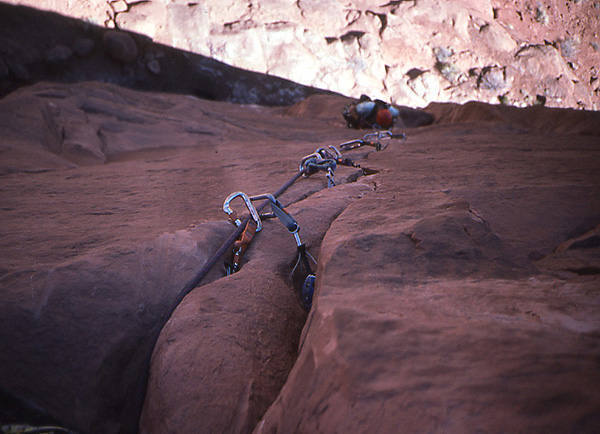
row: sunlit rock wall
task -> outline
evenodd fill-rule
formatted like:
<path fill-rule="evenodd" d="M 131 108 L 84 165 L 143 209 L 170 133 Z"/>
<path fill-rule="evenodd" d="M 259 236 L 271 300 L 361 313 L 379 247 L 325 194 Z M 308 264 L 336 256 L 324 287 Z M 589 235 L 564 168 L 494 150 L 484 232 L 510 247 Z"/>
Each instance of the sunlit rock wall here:
<path fill-rule="evenodd" d="M 226 0 L 193 1 L 187 0 L 8 0 L 13 3 L 49 9 L 86 20 L 98 25 L 135 31 L 149 36 L 158 42 L 211 57 L 235 66 L 282 77 L 304 84 L 327 89 L 356 97 L 363 93 L 408 105 L 423 106 L 432 101 L 464 102 L 470 100 L 519 105 L 545 104 L 551 106 L 596 109 L 600 107 L 599 53 L 600 2 L 588 0 L 557 1 L 499 0 L 409 0 L 372 2 L 357 0 L 338 1 Z"/>

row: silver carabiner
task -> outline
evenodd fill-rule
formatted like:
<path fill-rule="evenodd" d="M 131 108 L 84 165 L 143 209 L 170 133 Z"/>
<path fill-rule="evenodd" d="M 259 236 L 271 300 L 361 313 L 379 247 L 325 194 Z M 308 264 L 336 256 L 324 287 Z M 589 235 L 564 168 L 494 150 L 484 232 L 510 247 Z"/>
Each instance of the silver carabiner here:
<path fill-rule="evenodd" d="M 256 223 L 257 227 L 256 232 L 259 232 L 262 228 L 262 223 L 260 217 L 249 196 L 243 192 L 238 191 L 231 194 L 225 199 L 223 206 L 223 211 L 231 218 L 235 225 L 239 227 L 243 222 L 238 218 L 236 213 L 231 209 L 230 204 L 232 200 L 238 197 L 242 198 L 251 216 Z"/>
<path fill-rule="evenodd" d="M 365 144 L 363 140 L 361 139 L 356 139 L 343 143 L 339 145 L 340 149 L 347 151 L 350 150 L 357 148 L 364 145 Z"/>
<path fill-rule="evenodd" d="M 379 131 L 372 133 L 367 134 L 363 137 L 363 141 L 370 143 L 375 146 L 376 150 L 379 151 L 386 149 L 388 145 L 388 140 L 393 139 L 399 139 L 406 140 L 406 133 L 395 134 L 390 130 L 386 130 L 384 131 Z M 370 140 L 371 136 L 375 138 L 375 141 Z M 382 143 L 381 139 L 388 139 Z"/>
<path fill-rule="evenodd" d="M 323 158 L 319 153 L 315 152 L 312 153 L 302 158 L 301 162 L 299 166 L 299 171 L 304 171 L 307 169 L 307 165 L 311 160 L 315 160 L 317 163 L 323 160 Z"/>
<path fill-rule="evenodd" d="M 342 158 L 342 154 L 341 153 L 335 146 L 331 145 L 330 144 L 327 148 L 323 147 L 318 148 L 315 152 L 322 156 L 325 159 L 332 159 L 337 160 Z"/>

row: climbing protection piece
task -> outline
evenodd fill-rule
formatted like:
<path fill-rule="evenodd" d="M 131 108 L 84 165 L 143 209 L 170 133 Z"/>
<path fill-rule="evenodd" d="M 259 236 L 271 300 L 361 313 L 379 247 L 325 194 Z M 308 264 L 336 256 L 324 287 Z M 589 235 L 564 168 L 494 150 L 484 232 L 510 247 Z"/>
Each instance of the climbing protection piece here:
<path fill-rule="evenodd" d="M 242 192 L 238 191 L 231 194 L 225 199 L 223 206 L 223 210 L 229 217 L 230 221 L 239 227 L 243 223 L 238 217 L 235 211 L 232 210 L 230 206 L 232 200 L 238 197 L 242 198 L 251 216 L 255 222 L 257 226 L 256 232 L 259 232 L 262 228 L 262 224 L 260 219 L 259 214 L 253 204 L 248 195 Z"/>
<path fill-rule="evenodd" d="M 305 177 L 307 177 L 319 171 L 327 171 L 328 188 L 335 186 L 334 174 L 337 164 L 335 159 L 326 159 L 317 151 L 302 158 L 301 162 L 299 166 L 299 171 L 303 172 Z"/>
<path fill-rule="evenodd" d="M 333 145 L 329 145 L 327 148 L 323 147 L 318 148 L 315 152 L 319 154 L 324 159 L 329 159 L 334 160 L 337 164 L 347 166 L 353 167 L 360 168 L 360 165 L 356 163 L 350 158 L 344 158 L 340 151 Z"/>
<path fill-rule="evenodd" d="M 309 311 L 312 305 L 312 301 L 314 292 L 314 287 L 316 280 L 316 276 L 310 264 L 309 259 L 316 265 L 316 261 L 312 255 L 306 250 L 306 246 L 303 244 L 297 245 L 297 259 L 291 273 L 292 282 L 296 288 L 300 287 L 299 294 L 301 303 L 305 310 Z"/>
<path fill-rule="evenodd" d="M 252 219 L 248 220 L 242 233 L 238 239 L 234 243 L 232 253 L 231 260 L 226 260 L 224 265 L 226 275 L 230 275 L 238 271 L 241 267 L 241 261 L 255 234 L 262 229 L 262 223 L 258 212 L 254 206 L 249 196 L 242 192 L 234 192 L 225 199 L 223 206 L 223 210 L 228 215 L 231 222 L 239 227 L 242 223 L 235 212 L 230 206 L 231 201 L 237 197 L 241 197 L 251 215 Z"/>
<path fill-rule="evenodd" d="M 387 131 L 380 131 L 364 135 L 362 139 L 356 139 L 340 144 L 340 149 L 346 151 L 358 148 L 364 146 L 370 146 L 374 147 L 376 151 L 382 151 L 387 147 L 390 139 L 399 139 L 406 140 L 406 136 L 404 133 L 394 134 L 389 130 Z"/>
<path fill-rule="evenodd" d="M 256 233 L 262 229 L 260 212 L 269 203 L 274 203 L 270 200 L 255 208 L 250 199 L 245 193 L 236 192 L 227 197 L 223 206 L 224 212 L 228 214 L 232 222 L 236 225 L 236 229 L 222 244 L 195 275 L 189 280 L 179 292 L 168 312 L 160 323 L 164 324 L 168 318 L 187 294 L 199 284 L 220 258 L 230 250 L 233 244 L 232 260 L 226 266 L 226 273 L 230 274 L 239 270 L 243 254 Z M 298 172 L 275 192 L 272 196 L 276 198 L 282 194 L 300 178 L 315 173 L 320 170 L 326 170 L 328 177 L 328 186 L 335 185 L 333 175 L 337 164 L 361 167 L 348 158 L 343 158 L 340 151 L 334 146 L 319 148 L 313 153 L 303 158 Z M 301 286 L 300 293 L 305 307 L 310 305 L 315 279 L 310 262 L 317 263 L 314 259 L 305 249 L 299 239 L 298 233 L 292 229 L 291 220 L 286 224 L 283 212 L 278 215 L 283 217 L 284 224 L 295 237 L 298 248 L 298 256 L 292 273 L 294 281 L 299 276 Z M 399 138 L 407 139 L 403 133 L 396 135 L 388 131 L 380 131 L 375 133 L 367 134 L 363 138 L 347 142 L 339 146 L 341 150 L 351 150 L 365 145 L 374 146 L 377 151 L 386 148 L 379 142 L 383 139 Z M 251 214 L 240 219 L 230 206 L 231 201 L 240 196 Z M 282 207 L 276 202 L 272 212 L 274 216 Z M 268 218 L 267 214 L 262 218 Z"/>
<path fill-rule="evenodd" d="M 307 250 L 305 244 L 301 242 L 299 234 L 299 226 L 296 221 L 276 198 L 281 193 L 281 189 L 275 194 L 264 194 L 251 197 L 240 191 L 230 194 L 224 201 L 223 210 L 229 217 L 230 221 L 238 227 L 238 231 L 233 243 L 230 260 L 225 261 L 225 275 L 230 275 L 240 270 L 243 257 L 254 237 L 262 228 L 262 220 L 277 217 L 294 237 L 297 247 L 297 257 L 291 273 L 291 278 L 300 298 L 302 306 L 307 310 L 311 308 L 316 277 L 310 262 L 316 264 L 316 260 Z M 361 167 L 349 158 L 345 158 L 337 147 L 330 145 L 326 147 L 320 147 L 314 152 L 302 158 L 299 167 L 299 173 L 283 187 L 285 189 L 301 176 L 307 177 L 320 171 L 325 171 L 328 181 L 328 188 L 335 186 L 334 174 L 338 164 L 355 167 Z M 390 131 L 379 131 L 364 135 L 362 139 L 357 139 L 340 144 L 340 149 L 347 151 L 364 146 L 373 146 L 377 152 L 387 148 L 389 139 L 406 139 L 404 133 L 394 134 Z M 231 202 L 238 197 L 242 199 L 251 216 L 241 220 L 231 206 Z M 267 200 L 259 209 L 263 209 L 265 205 L 270 204 L 271 208 L 271 213 L 260 214 L 253 202 L 259 200 Z M 240 230 L 243 224 L 245 229 Z"/>
<path fill-rule="evenodd" d="M 307 311 L 311 309 L 316 278 L 315 274 L 310 265 L 309 259 L 316 263 L 314 257 L 307 251 L 306 246 L 301 240 L 299 234 L 300 228 L 296 220 L 292 217 L 278 200 L 270 193 L 251 197 L 250 200 L 253 201 L 265 199 L 269 200 L 272 212 L 269 214 L 261 214 L 259 218 L 263 219 L 277 217 L 280 221 L 294 237 L 297 247 L 297 256 L 295 264 L 290 275 L 295 288 L 297 289 L 301 304 Z"/>

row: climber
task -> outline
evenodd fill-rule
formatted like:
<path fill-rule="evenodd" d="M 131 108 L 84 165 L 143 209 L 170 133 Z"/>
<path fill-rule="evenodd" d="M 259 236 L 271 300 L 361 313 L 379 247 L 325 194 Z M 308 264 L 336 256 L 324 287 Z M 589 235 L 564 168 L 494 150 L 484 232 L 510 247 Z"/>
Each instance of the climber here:
<path fill-rule="evenodd" d="M 347 126 L 351 128 L 364 128 L 387 129 L 392 128 L 399 119 L 400 111 L 394 106 L 378 99 L 372 100 L 369 96 L 362 94 L 358 102 L 351 103 L 345 106 L 342 113 L 347 123 Z"/>

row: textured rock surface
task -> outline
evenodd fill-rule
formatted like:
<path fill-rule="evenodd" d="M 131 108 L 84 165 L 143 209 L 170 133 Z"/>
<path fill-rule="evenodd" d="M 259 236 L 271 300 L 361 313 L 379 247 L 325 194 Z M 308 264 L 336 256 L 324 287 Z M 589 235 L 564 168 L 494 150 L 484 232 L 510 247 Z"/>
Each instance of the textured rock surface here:
<path fill-rule="evenodd" d="M 377 191 L 351 204 L 333 223 L 321 245 L 317 298 L 302 334 L 299 358 L 278 398 L 254 432 L 417 432 L 596 432 L 600 407 L 598 357 L 600 353 L 598 272 L 599 160 L 597 113 L 588 119 L 582 135 L 558 133 L 560 121 L 550 124 L 553 112 L 501 110 L 477 103 L 462 107 L 442 106 L 429 107 L 442 121 L 437 126 L 413 132 L 409 144 L 369 157 L 371 167 L 388 169 L 375 176 Z M 508 121 L 518 115 L 526 125 Z"/>
<path fill-rule="evenodd" d="M 103 40 L 105 49 L 110 57 L 120 62 L 127 63 L 132 63 L 138 58 L 138 49 L 134 39 L 128 34 L 124 32 L 114 31 L 108 31 L 104 33 Z"/>
<path fill-rule="evenodd" d="M 232 67 L 210 58 L 154 42 L 144 35 L 123 31 L 111 30 L 93 25 L 88 18 L 96 11 L 102 12 L 107 2 L 55 2 L 52 6 L 69 8 L 63 14 L 69 15 L 71 6 L 75 12 L 81 6 L 91 11 L 82 15 L 80 20 L 37 9 L 0 3 L 0 97 L 20 87 L 42 81 L 66 82 L 101 81 L 136 89 L 173 92 L 193 95 L 208 99 L 230 101 L 240 103 L 275 105 L 287 105 L 297 102 L 307 95 L 326 92 L 281 79 Z M 35 3 L 38 8 L 43 3 Z"/>
<path fill-rule="evenodd" d="M 153 358 L 141 426 L 145 432 L 221 430 L 269 432 L 396 431 L 476 431 L 595 432 L 599 422 L 600 293 L 599 289 L 600 158 L 598 113 L 537 107 L 522 109 L 471 103 L 465 105 L 433 104 L 427 109 L 438 119 L 433 126 L 407 129 L 408 141 L 394 141 L 382 152 L 361 149 L 351 152 L 371 176 L 361 177 L 358 170 L 339 166 L 335 178 L 345 184 L 326 191 L 324 175 L 301 179 L 282 197 L 302 225 L 301 233 L 319 260 L 316 299 L 306 324 L 287 280 L 294 249 L 293 240 L 277 222 L 268 222 L 254 242 L 241 273 L 224 279 L 218 266 L 205 283 L 187 296 L 163 330 Z M 2 250 L 5 260 L 0 271 L 0 391 L 27 406 L 41 408 L 61 423 L 84 432 L 136 432 L 152 344 L 179 289 L 230 232 L 221 209 L 223 198 L 236 189 L 256 194 L 274 190 L 294 174 L 299 159 L 317 147 L 356 138 L 357 132 L 346 129 L 340 112 L 347 98 L 317 95 L 286 109 L 210 101 L 188 96 L 140 92 L 100 83 L 69 85 L 42 83 L 15 91 L 0 101 Z M 17 414 L 2 406 L 1 422 L 16 422 Z"/>
<path fill-rule="evenodd" d="M 177 293 L 231 231 L 220 208 L 226 195 L 241 188 L 251 193 L 274 191 L 296 171 L 299 158 L 313 151 L 320 140 L 353 138 L 355 133 L 346 130 L 339 111 L 347 99 L 336 98 L 336 120 L 305 119 L 284 115 L 289 110 L 211 102 L 188 96 L 142 93 L 107 84 L 87 83 L 71 86 L 44 83 L 21 89 L 0 100 L 0 119 L 2 159 L 2 248 L 5 260 L 2 266 L 0 389 L 31 407 L 40 408 L 59 421 L 84 432 L 134 432 L 138 422 L 152 343 Z M 272 372 L 265 373 L 261 398 L 248 421 L 255 422 L 274 398 L 291 367 L 295 345 L 304 317 L 291 290 L 285 286 L 286 272 L 282 270 L 278 285 L 265 288 L 274 292 L 273 306 L 287 306 L 289 317 L 278 332 L 266 312 L 262 314 L 261 336 L 291 354 Z M 282 199 L 293 202 L 326 186 L 324 177 L 304 179 Z M 317 246 L 331 216 L 316 233 L 304 229 Z M 260 314 L 264 299 L 250 299 L 244 305 Z M 356 177 L 357 169 L 340 168 L 337 180 Z M 293 250 L 293 238 L 285 234 L 280 243 Z M 221 267 L 216 267 L 206 282 L 222 276 Z M 259 272 L 271 275 L 273 265 L 266 258 L 263 262 L 271 267 Z M 275 249 L 271 254 L 288 263 L 294 257 L 280 257 Z M 0 413 L 2 423 L 15 415 Z M 265 348 L 266 352 L 279 353 L 280 348 Z M 227 291 L 235 293 L 239 288 L 235 285 Z"/>
<path fill-rule="evenodd" d="M 544 101 L 548 106 L 600 109 L 600 85 L 598 66 L 600 62 L 600 37 L 598 30 L 600 7 L 596 1 L 524 0 L 464 0 L 451 2 L 440 0 L 411 0 L 374 3 L 362 0 L 340 1 L 281 1 L 275 0 L 190 2 L 186 0 L 112 1 L 55 2 L 50 0 L 9 0 L 14 3 L 46 8 L 112 28 L 116 27 L 141 33 L 158 42 L 210 57 L 238 67 L 282 77 L 304 84 L 331 90 L 354 97 L 366 93 L 404 105 L 423 106 L 432 101 L 464 102 L 475 100 L 526 106 Z M 487 85 L 490 69 L 499 71 L 492 86 Z M 447 54 L 442 61 L 439 57 L 440 49 Z"/>
<path fill-rule="evenodd" d="M 153 356 L 150 379 L 140 429 L 144 433 L 185 432 L 250 432 L 279 393 L 296 358 L 298 341 L 305 315 L 296 298 L 290 295 L 289 264 L 295 254 L 295 243 L 287 231 L 277 222 L 268 222 L 264 228 L 270 235 L 258 238 L 244 268 L 232 277 L 211 283 L 187 297 L 174 313 L 162 332 Z M 353 200 L 370 190 L 367 185 L 354 183 L 318 194 L 290 206 L 288 210 L 295 215 L 301 228 L 302 241 L 307 242 L 313 252 L 318 252 L 320 241 L 334 218 Z"/>

